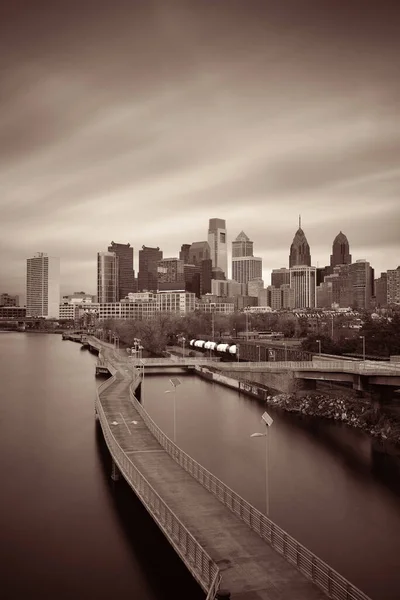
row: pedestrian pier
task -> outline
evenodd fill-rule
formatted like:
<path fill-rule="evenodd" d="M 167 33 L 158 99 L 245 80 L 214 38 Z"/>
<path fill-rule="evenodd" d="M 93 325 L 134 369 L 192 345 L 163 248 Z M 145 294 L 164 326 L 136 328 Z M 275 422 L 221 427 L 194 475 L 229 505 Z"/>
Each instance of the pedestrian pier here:
<path fill-rule="evenodd" d="M 163 433 L 147 413 L 139 400 L 142 374 L 137 370 L 132 370 L 131 362 L 110 346 L 103 344 L 100 349 L 100 358 L 112 376 L 98 387 L 95 410 L 113 461 L 112 477 L 116 480 L 122 475 L 164 533 L 169 541 L 203 589 L 208 600 L 215 598 L 230 598 L 236 600 L 321 600 L 328 597 L 337 600 L 368 600 L 368 597 L 280 528 L 184 452 Z"/>

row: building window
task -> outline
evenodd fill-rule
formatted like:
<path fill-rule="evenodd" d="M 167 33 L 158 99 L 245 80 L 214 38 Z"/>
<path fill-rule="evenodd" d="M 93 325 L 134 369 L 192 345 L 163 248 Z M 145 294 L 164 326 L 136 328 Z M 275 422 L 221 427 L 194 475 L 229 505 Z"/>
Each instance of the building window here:
<path fill-rule="evenodd" d="M 225 239 L 226 237 L 225 233 L 221 232 L 220 233 L 220 243 L 225 243 Z"/>

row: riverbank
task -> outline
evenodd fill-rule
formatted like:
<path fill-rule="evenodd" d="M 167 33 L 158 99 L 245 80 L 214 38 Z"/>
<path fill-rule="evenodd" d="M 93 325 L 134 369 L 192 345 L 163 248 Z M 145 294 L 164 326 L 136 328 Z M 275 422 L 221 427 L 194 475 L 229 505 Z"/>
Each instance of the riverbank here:
<path fill-rule="evenodd" d="M 333 391 L 328 393 L 314 392 L 309 392 L 301 394 L 279 394 L 267 396 L 266 403 L 271 406 L 304 416 L 335 420 L 356 428 L 361 429 L 372 436 L 395 444 L 400 446 L 400 421 L 393 416 L 380 412 L 369 398 L 355 397 L 339 391 Z"/>
<path fill-rule="evenodd" d="M 359 429 L 380 440 L 400 446 L 400 420 L 394 416 L 381 412 L 376 406 L 371 398 L 357 396 L 351 389 L 331 390 L 327 392 L 315 391 L 299 392 L 291 394 L 277 393 L 257 383 L 235 379 L 222 375 L 216 367 L 197 367 L 196 372 L 202 377 L 254 397 L 270 406 L 303 416 L 334 420 Z"/>

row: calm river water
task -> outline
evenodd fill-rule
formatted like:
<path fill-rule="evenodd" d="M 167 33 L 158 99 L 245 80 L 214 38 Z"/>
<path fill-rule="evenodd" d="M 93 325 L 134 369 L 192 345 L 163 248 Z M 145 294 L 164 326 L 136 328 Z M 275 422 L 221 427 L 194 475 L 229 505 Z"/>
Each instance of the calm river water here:
<path fill-rule="evenodd" d="M 0 337 L 0 459 L 2 478 L 0 512 L 0 594 L 2 599 L 40 598 L 134 598 L 157 600 L 177 597 L 199 599 L 204 596 L 134 495 L 124 483 L 111 484 L 108 453 L 95 425 L 93 407 L 96 384 L 94 376 L 95 357 L 76 344 L 62 340 L 58 335 L 3 333 Z M 400 596 L 400 500 L 396 470 L 384 468 L 379 454 L 373 452 L 370 440 L 363 434 L 334 424 L 300 420 L 293 416 L 269 410 L 274 419 L 269 438 L 269 490 L 270 516 L 274 521 L 376 600 L 398 600 Z M 252 432 L 263 431 L 260 419 L 264 407 L 252 399 L 192 376 L 178 375 L 181 381 L 176 393 L 177 442 L 187 452 L 261 510 L 265 510 L 266 489 L 265 438 L 249 438 Z M 146 376 L 144 387 L 144 406 L 171 438 L 173 427 L 173 394 L 163 393 L 171 388 L 168 376 Z"/>

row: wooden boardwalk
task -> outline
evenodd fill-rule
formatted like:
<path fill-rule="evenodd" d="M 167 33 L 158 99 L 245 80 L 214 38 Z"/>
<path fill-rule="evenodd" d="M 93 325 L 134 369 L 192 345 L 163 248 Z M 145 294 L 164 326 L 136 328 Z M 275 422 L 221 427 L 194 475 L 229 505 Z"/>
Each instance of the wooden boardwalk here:
<path fill-rule="evenodd" d="M 131 380 L 131 372 L 127 360 L 108 347 L 104 355 L 118 370 L 115 383 L 101 394 L 100 401 L 110 427 L 118 443 L 137 468 L 219 567 L 222 575 L 222 588 L 230 590 L 232 600 L 321 600 L 328 597 L 222 504 L 222 503 L 176 463 L 155 439 L 129 398 L 129 387 Z"/>

